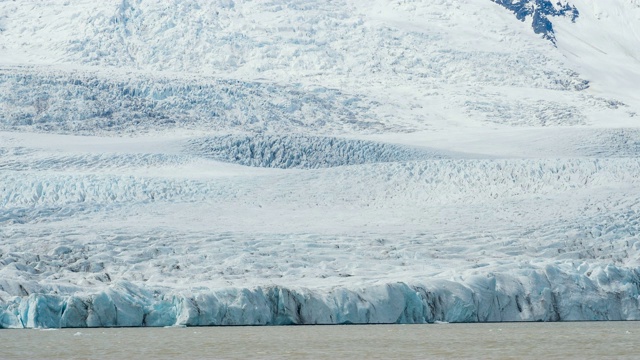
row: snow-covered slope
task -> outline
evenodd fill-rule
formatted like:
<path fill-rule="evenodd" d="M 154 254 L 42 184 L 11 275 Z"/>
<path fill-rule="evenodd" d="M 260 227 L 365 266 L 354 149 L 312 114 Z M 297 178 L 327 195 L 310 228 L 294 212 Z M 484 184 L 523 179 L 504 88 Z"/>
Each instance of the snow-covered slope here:
<path fill-rule="evenodd" d="M 555 2 L 544 0 L 267 1 L 51 0 L 0 1 L 0 327 L 133 326 L 478 321 L 640 319 L 640 147 L 639 110 L 640 6 L 637 0 L 615 0 L 600 4 L 582 0 Z"/>

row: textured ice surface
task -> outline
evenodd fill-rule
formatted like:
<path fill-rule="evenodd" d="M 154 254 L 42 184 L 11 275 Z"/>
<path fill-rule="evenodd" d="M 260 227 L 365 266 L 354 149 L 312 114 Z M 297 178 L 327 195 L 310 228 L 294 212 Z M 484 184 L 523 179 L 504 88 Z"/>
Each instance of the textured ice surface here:
<path fill-rule="evenodd" d="M 6 69 L 0 72 L 0 100 L 3 105 L 3 116 L 0 122 L 1 129 L 28 130 L 82 134 L 107 133 L 141 133 L 153 130 L 182 128 L 209 129 L 231 129 L 284 131 L 303 126 L 309 130 L 332 129 L 334 121 L 355 128 L 375 130 L 383 127 L 374 120 L 370 110 L 372 102 L 357 95 L 344 94 L 337 90 L 320 87 L 305 89 L 266 83 L 216 79 L 188 79 L 173 77 L 164 79 L 117 75 L 108 77 L 46 70 L 42 72 L 31 71 L 20 73 Z"/>
<path fill-rule="evenodd" d="M 640 316 L 640 187 L 639 74 L 638 4 L 630 0 L 595 2 L 500 1 L 520 17 L 489 0 L 351 1 L 108 1 L 57 0 L 44 2 L 0 2 L 0 327 L 43 327 L 455 322 L 472 321 L 638 320 Z M 557 46 L 531 31 L 530 23 L 543 29 Z"/>
<path fill-rule="evenodd" d="M 383 162 L 394 162 L 433 158 L 441 158 L 446 156 L 433 151 L 367 141 L 323 137 L 258 135 L 250 136 L 226 136 L 191 140 L 186 150 L 208 158 L 251 166 L 277 168 L 319 168 Z"/>

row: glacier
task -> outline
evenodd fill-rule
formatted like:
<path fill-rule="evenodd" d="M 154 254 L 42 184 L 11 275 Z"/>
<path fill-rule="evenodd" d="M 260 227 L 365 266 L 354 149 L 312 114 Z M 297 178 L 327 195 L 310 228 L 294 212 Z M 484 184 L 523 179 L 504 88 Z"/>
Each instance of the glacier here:
<path fill-rule="evenodd" d="M 54 0 L 45 2 L 0 2 L 0 328 L 404 323 L 528 321 L 633 320 L 640 319 L 640 98 L 637 91 L 640 5 L 634 0 L 591 1 L 405 0 L 271 1 Z"/>

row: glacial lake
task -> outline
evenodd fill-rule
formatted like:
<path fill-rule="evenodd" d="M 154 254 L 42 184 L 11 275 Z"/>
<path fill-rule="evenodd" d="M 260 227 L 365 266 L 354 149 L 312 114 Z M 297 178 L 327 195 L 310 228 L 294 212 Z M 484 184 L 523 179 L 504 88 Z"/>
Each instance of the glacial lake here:
<path fill-rule="evenodd" d="M 472 324 L 304 326 L 260 327 L 139 328 L 32 330 L 0 330 L 0 359 L 49 358 L 79 359 L 206 358 L 308 358 L 319 359 L 410 358 L 473 358 L 496 359 L 523 358 L 637 358 L 640 354 L 640 322 L 573 322 L 569 323 L 508 323 Z"/>

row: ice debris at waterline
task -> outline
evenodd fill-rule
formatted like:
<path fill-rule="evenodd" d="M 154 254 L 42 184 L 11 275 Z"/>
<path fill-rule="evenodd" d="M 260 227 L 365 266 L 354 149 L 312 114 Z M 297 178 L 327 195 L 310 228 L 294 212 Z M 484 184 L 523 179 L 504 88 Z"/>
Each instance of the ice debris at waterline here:
<path fill-rule="evenodd" d="M 275 286 L 249 288 L 232 288 L 193 292 L 188 291 L 168 292 L 146 290 L 124 281 L 92 294 L 55 295 L 51 292 L 11 298 L 1 304 L 0 325 L 4 328 L 113 327 L 120 326 L 176 326 L 328 324 L 422 323 L 445 322 L 606 320 L 640 320 L 640 269 L 629 269 L 612 266 L 591 269 L 575 268 L 573 273 L 548 265 L 544 269 L 519 271 L 517 275 L 496 274 L 476 275 L 460 281 L 440 280 L 428 281 L 420 285 L 400 282 L 357 289 L 338 288 L 326 291 Z M 16 286 L 3 281 L 2 288 Z"/>

